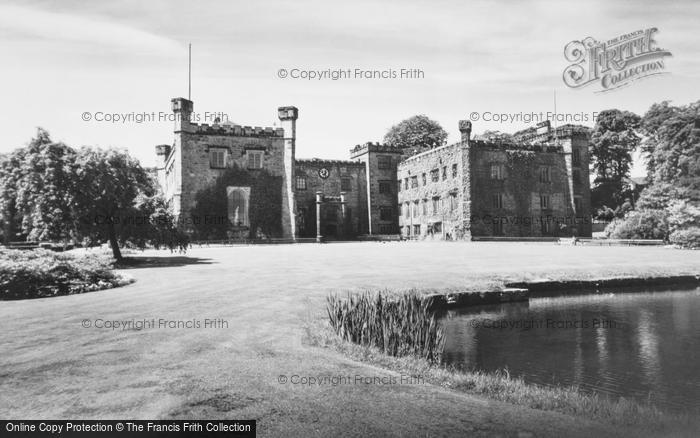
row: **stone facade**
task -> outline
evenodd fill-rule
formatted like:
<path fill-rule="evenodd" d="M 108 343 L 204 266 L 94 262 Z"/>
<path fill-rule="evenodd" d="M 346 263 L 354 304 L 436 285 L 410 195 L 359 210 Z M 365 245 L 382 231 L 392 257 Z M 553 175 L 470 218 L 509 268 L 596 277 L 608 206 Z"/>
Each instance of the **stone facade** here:
<path fill-rule="evenodd" d="M 366 209 L 368 229 L 366 234 L 398 234 L 398 214 L 397 199 L 398 189 L 396 185 L 396 178 L 397 166 L 404 158 L 404 150 L 376 143 L 367 143 L 355 147 L 350 152 L 352 159 L 364 164 L 366 180 L 366 198 L 368 202 Z"/>
<path fill-rule="evenodd" d="M 348 161 L 312 159 L 308 160 L 298 159 L 296 163 L 296 174 L 295 189 L 297 208 L 297 223 L 300 237 L 317 237 L 316 195 L 319 191 L 328 198 L 321 204 L 321 235 L 328 239 L 336 238 L 341 239 L 368 233 L 367 216 L 367 199 L 365 167 L 363 163 Z M 345 214 L 344 220 L 340 203 L 330 199 L 335 197 L 339 198 L 342 192 L 345 196 Z"/>
<path fill-rule="evenodd" d="M 469 140 L 471 125 L 463 122 L 460 126 L 463 138 L 460 143 L 441 147 L 408 158 L 399 164 L 397 174 L 401 189 L 398 200 L 402 210 L 399 223 L 403 237 L 423 239 L 460 239 L 489 236 L 520 237 L 591 237 L 590 196 L 588 165 L 588 137 L 585 129 L 567 126 L 552 131 L 549 126 L 526 143 L 512 144 L 500 144 Z"/>
<path fill-rule="evenodd" d="M 265 128 L 223 124 L 194 124 L 189 121 L 194 106 L 188 99 L 178 98 L 171 101 L 176 118 L 174 144 L 156 146 L 159 182 L 180 223 L 187 230 L 193 230 L 191 213 L 199 193 L 210 187 L 230 168 L 244 169 L 252 179 L 262 171 L 282 182 L 274 185 L 276 211 L 280 216 L 281 229 L 278 236 L 267 237 L 347 239 L 363 235 L 399 234 L 408 238 L 433 239 L 467 239 L 473 236 L 551 237 L 591 236 L 588 139 L 586 130 L 569 125 L 553 130 L 547 124 L 525 132 L 516 146 L 470 140 L 471 124 L 465 121 L 459 123 L 462 141 L 417 153 L 375 143 L 360 144 L 350 151 L 350 160 L 296 159 L 296 122 L 299 111 L 294 107 L 279 107 L 278 113 L 282 128 Z M 251 192 L 249 187 L 227 186 L 223 196 L 228 198 L 227 218 L 247 226 Z M 319 234 L 317 210 L 321 212 Z"/>

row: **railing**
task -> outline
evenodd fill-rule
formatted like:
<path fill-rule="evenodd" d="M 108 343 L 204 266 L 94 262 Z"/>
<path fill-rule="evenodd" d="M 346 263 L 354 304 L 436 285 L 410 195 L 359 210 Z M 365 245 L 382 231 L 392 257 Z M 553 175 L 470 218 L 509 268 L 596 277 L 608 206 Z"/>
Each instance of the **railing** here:
<path fill-rule="evenodd" d="M 528 237 L 497 236 L 496 236 L 472 236 L 471 241 L 481 241 L 504 242 L 558 242 L 560 239 L 557 237 L 542 236 Z"/>
<path fill-rule="evenodd" d="M 657 246 L 666 244 L 663 240 L 657 239 L 597 239 L 581 238 L 576 240 L 578 244 L 588 245 L 609 246 Z"/>

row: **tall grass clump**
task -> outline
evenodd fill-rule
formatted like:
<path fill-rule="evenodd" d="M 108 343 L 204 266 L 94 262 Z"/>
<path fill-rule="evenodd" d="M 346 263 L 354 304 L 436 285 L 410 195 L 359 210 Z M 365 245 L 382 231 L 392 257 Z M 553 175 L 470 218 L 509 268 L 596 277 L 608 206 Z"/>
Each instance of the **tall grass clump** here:
<path fill-rule="evenodd" d="M 414 292 L 394 297 L 388 297 L 380 293 L 365 292 L 342 298 L 332 294 L 327 297 L 327 310 L 331 327 L 340 338 L 360 345 L 374 347 L 386 354 L 398 357 L 413 355 L 427 360 L 432 363 L 439 363 L 444 349 L 445 337 L 444 328 L 439 324 L 435 315 L 429 310 L 427 302 Z"/>

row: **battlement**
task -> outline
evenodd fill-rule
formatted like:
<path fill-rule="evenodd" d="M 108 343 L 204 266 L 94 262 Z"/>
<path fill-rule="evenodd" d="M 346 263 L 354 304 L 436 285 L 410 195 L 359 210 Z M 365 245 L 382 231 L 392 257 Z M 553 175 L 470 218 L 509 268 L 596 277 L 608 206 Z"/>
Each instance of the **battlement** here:
<path fill-rule="evenodd" d="M 476 148 L 510 151 L 520 150 L 521 151 L 527 151 L 549 153 L 562 153 L 564 149 L 560 146 L 551 144 L 526 144 L 522 143 L 500 142 L 477 140 L 470 140 L 469 145 Z"/>
<path fill-rule="evenodd" d="M 555 139 L 576 138 L 582 138 L 587 139 L 590 135 L 590 128 L 580 125 L 567 124 L 553 129 L 552 129 L 549 123 L 540 125 L 536 128 L 531 128 L 515 133 L 514 136 L 519 141 L 525 143 L 546 143 L 555 141 Z"/>
<path fill-rule="evenodd" d="M 353 159 L 370 152 L 387 153 L 393 153 L 402 154 L 403 150 L 399 148 L 392 146 L 378 143 L 367 142 L 367 143 L 356 146 L 350 150 L 350 155 Z"/>
<path fill-rule="evenodd" d="M 196 124 L 190 123 L 186 132 L 194 134 L 205 135 L 228 136 L 247 137 L 280 138 L 284 138 L 284 131 L 282 128 L 264 127 L 257 127 L 222 124 L 223 125 Z"/>
<path fill-rule="evenodd" d="M 460 147 L 464 144 L 460 142 L 458 143 L 450 144 L 431 149 L 406 158 L 407 159 L 402 160 L 400 164 L 405 163 L 410 163 L 420 161 L 423 159 L 431 157 L 433 155 L 437 155 L 442 153 L 451 148 Z"/>
<path fill-rule="evenodd" d="M 311 166 L 333 166 L 337 165 L 344 166 L 348 166 L 363 167 L 366 165 L 362 162 L 346 160 L 321 159 L 317 158 L 311 158 L 309 159 L 296 159 L 296 164 Z"/>

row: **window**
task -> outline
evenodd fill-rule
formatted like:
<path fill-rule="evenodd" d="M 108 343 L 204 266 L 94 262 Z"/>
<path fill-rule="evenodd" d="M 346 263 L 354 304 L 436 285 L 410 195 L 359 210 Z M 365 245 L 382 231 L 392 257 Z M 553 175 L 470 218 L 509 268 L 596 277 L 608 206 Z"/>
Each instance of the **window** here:
<path fill-rule="evenodd" d="M 397 182 L 397 192 L 400 192 L 402 188 L 402 181 L 399 179 Z"/>
<path fill-rule="evenodd" d="M 492 195 L 492 207 L 495 209 L 502 209 L 504 204 L 503 201 L 503 196 L 501 193 L 497 193 Z"/>
<path fill-rule="evenodd" d="M 458 166 L 456 163 L 452 165 L 452 178 L 456 178 L 458 174 Z"/>
<path fill-rule="evenodd" d="M 247 150 L 247 165 L 248 169 L 263 169 L 263 151 L 255 150 Z"/>
<path fill-rule="evenodd" d="M 382 155 L 378 155 L 380 156 L 377 156 L 377 161 L 378 169 L 391 169 L 391 157 Z"/>
<path fill-rule="evenodd" d="M 505 178 L 505 166 L 502 164 L 492 164 L 490 169 L 491 179 L 497 180 L 501 180 Z"/>
<path fill-rule="evenodd" d="M 432 214 L 438 214 L 440 205 L 440 197 L 433 197 L 432 200 Z"/>
<path fill-rule="evenodd" d="M 448 167 L 444 166 L 442 168 L 442 180 L 446 180 L 447 178 L 447 168 Z"/>
<path fill-rule="evenodd" d="M 548 166 L 542 166 L 541 168 L 540 166 L 539 178 L 539 182 L 542 183 L 547 183 L 551 182 L 550 167 Z"/>
<path fill-rule="evenodd" d="M 574 148 L 572 152 L 572 165 L 575 166 L 580 166 L 581 160 L 581 150 L 578 148 Z"/>
<path fill-rule="evenodd" d="M 575 185 L 580 185 L 581 183 L 581 175 L 580 171 L 575 169 L 575 170 L 572 171 L 572 177 L 574 186 Z"/>
<path fill-rule="evenodd" d="M 210 164 L 211 168 L 225 168 L 226 164 L 226 154 L 227 150 L 222 148 L 210 148 Z"/>
<path fill-rule="evenodd" d="M 428 212 L 428 201 L 427 199 L 423 199 L 422 202 L 422 214 L 423 216 L 427 216 Z"/>
<path fill-rule="evenodd" d="M 450 193 L 450 199 L 449 197 L 450 207 L 450 211 L 451 213 L 455 211 L 457 208 L 457 193 Z"/>
<path fill-rule="evenodd" d="M 541 209 L 549 209 L 550 207 L 550 196 L 548 195 L 540 195 L 540 205 Z"/>
<path fill-rule="evenodd" d="M 391 207 L 380 207 L 380 220 L 385 221 L 392 221 L 393 219 L 393 211 Z"/>
<path fill-rule="evenodd" d="M 433 224 L 433 232 L 436 234 L 441 234 L 442 232 L 442 223 L 440 222 L 435 222 L 437 223 Z"/>
<path fill-rule="evenodd" d="M 410 210 L 410 205 L 407 201 L 404 205 L 404 217 L 409 218 Z"/>
<path fill-rule="evenodd" d="M 410 179 L 406 178 L 404 180 L 404 189 L 407 190 L 408 190 L 409 186 L 409 180 Z"/>
<path fill-rule="evenodd" d="M 574 207 L 576 211 L 576 213 L 580 213 L 582 209 L 582 199 L 579 197 L 575 197 L 574 200 Z"/>
<path fill-rule="evenodd" d="M 346 191 L 344 192 L 351 191 L 352 189 L 352 182 L 351 178 L 341 178 L 341 191 Z"/>
<path fill-rule="evenodd" d="M 417 199 L 413 204 L 413 217 L 416 217 L 420 216 L 420 207 L 419 202 Z"/>
<path fill-rule="evenodd" d="M 411 179 L 411 188 L 417 188 L 418 186 L 418 177 L 416 176 L 412 176 Z"/>
<path fill-rule="evenodd" d="M 503 227 L 503 223 L 499 220 L 497 220 L 492 222 L 492 232 L 494 236 L 502 236 L 504 233 Z"/>
<path fill-rule="evenodd" d="M 421 225 L 419 224 L 417 224 L 413 226 L 413 235 L 416 236 L 420 236 L 421 232 Z"/>
<path fill-rule="evenodd" d="M 391 194 L 391 183 L 392 182 L 384 180 L 386 181 L 379 181 L 379 193 L 382 194 Z"/>
<path fill-rule="evenodd" d="M 296 178 L 296 189 L 299 190 L 306 190 L 307 188 L 307 181 L 305 176 L 297 175 Z"/>
<path fill-rule="evenodd" d="M 427 183 L 426 173 L 422 173 L 422 184 L 424 187 Z"/>
<path fill-rule="evenodd" d="M 439 180 L 439 169 L 434 169 L 430 171 L 431 175 L 431 181 L 434 182 L 438 182 Z"/>

